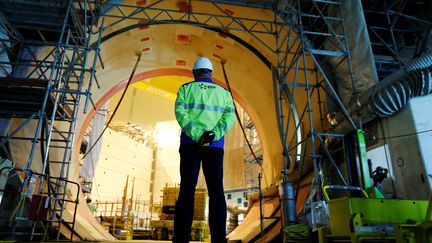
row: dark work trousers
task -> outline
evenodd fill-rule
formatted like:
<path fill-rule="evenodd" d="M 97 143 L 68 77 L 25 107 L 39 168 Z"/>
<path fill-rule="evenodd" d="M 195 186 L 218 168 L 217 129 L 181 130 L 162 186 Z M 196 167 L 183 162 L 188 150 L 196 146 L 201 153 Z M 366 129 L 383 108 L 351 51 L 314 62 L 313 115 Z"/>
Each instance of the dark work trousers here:
<path fill-rule="evenodd" d="M 174 223 L 174 235 L 173 242 L 178 243 L 182 243 L 189 242 L 191 227 L 193 219 L 194 203 L 194 195 L 199 173 L 201 161 L 206 182 L 209 198 L 209 224 L 211 236 L 211 242 L 216 243 L 222 243 L 227 242 L 226 237 L 226 222 L 227 212 L 223 186 L 223 156 L 224 152 L 222 148 L 215 148 L 207 147 L 191 144 L 181 144 L 179 149 L 180 157 L 180 171 L 181 179 L 179 196 L 176 203 Z"/>

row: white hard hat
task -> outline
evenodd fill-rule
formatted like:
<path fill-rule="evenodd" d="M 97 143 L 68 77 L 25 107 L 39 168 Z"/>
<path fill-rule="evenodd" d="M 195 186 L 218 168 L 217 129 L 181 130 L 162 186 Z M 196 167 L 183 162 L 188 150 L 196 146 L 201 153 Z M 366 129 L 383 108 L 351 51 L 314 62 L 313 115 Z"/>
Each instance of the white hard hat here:
<path fill-rule="evenodd" d="M 194 65 L 193 70 L 202 69 L 207 69 L 213 71 L 213 66 L 211 62 L 208 58 L 204 57 L 200 57 L 195 61 Z"/>

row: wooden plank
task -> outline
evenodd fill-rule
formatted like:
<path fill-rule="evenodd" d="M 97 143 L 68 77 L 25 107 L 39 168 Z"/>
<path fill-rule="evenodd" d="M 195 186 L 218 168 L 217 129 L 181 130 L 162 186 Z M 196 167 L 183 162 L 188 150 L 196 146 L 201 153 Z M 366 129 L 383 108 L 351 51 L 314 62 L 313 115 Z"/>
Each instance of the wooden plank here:
<path fill-rule="evenodd" d="M 80 199 L 80 202 L 85 202 L 78 205 L 76 217 L 75 222 L 75 227 L 74 231 L 83 239 L 101 240 L 116 240 L 112 235 L 105 231 L 105 229 L 97 222 L 95 218 L 90 212 L 86 204 L 84 199 Z M 66 221 L 72 221 L 73 211 L 69 209 L 65 209 L 63 213 L 63 219 Z"/>
<path fill-rule="evenodd" d="M 267 231 L 265 235 L 261 238 L 260 238 L 255 242 L 258 243 L 263 243 L 270 242 L 276 238 L 281 232 L 282 224 L 280 220 L 275 224 L 275 225 L 271 227 L 269 231 Z"/>
<path fill-rule="evenodd" d="M 255 219 L 248 225 L 250 226 L 240 232 L 234 237 L 230 237 L 229 240 L 240 240 L 243 242 L 249 242 L 261 233 L 260 224 L 260 219 Z M 275 219 L 265 219 L 263 220 L 264 230 L 270 225 L 277 220 Z"/>
<path fill-rule="evenodd" d="M 259 201 L 254 201 L 253 205 L 250 208 L 243 222 L 233 231 L 226 237 L 230 240 L 240 240 L 243 242 L 247 242 L 251 240 L 257 236 L 260 232 L 260 218 Z M 263 213 L 264 217 L 270 217 L 277 207 L 279 203 L 278 197 L 273 199 L 268 199 L 263 202 Z M 264 229 L 270 225 L 278 219 L 264 219 Z"/>

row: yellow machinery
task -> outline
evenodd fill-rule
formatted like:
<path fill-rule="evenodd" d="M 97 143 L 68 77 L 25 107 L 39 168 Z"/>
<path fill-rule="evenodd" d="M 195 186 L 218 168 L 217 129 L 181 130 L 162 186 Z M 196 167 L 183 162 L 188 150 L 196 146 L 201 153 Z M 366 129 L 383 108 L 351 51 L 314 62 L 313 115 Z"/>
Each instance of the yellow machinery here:
<path fill-rule="evenodd" d="M 150 227 L 152 230 L 153 239 L 158 240 L 170 240 L 173 235 L 174 223 L 175 205 L 179 192 L 179 187 L 170 187 L 166 186 L 163 190 L 162 203 L 162 212 L 159 216 L 159 220 L 150 220 Z M 192 225 L 191 234 L 191 239 L 195 241 L 202 241 L 205 237 L 206 227 L 205 216 L 206 202 L 206 198 L 207 194 L 206 189 L 202 188 L 197 188 L 195 192 L 194 211 L 193 221 Z"/>
<path fill-rule="evenodd" d="M 357 139 L 359 155 L 363 184 L 363 188 L 350 186 L 332 185 L 326 185 L 321 188 L 326 202 L 316 202 L 313 207 L 318 210 L 314 217 L 323 223 L 321 227 L 317 227 L 319 242 L 390 242 L 403 243 L 432 242 L 432 194 L 428 201 L 421 200 L 386 199 L 379 190 L 372 185 L 368 166 L 364 136 L 364 132 L 360 130 L 357 133 Z M 348 191 L 352 192 L 357 191 L 361 197 L 348 197 L 348 196 L 330 199 L 328 192 L 331 191 Z"/>
<path fill-rule="evenodd" d="M 361 198 L 352 198 L 344 197 L 330 200 L 328 205 L 330 220 L 329 228 L 319 228 L 319 242 L 338 242 L 342 241 L 359 242 L 394 242 L 401 243 L 432 242 L 432 223 L 431 225 L 432 197 L 430 201 L 387 199 Z"/>

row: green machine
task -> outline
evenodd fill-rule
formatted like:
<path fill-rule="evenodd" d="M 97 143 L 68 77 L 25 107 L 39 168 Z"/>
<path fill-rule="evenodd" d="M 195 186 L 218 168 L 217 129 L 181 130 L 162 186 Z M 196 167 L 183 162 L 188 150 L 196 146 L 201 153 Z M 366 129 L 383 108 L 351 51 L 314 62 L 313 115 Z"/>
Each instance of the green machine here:
<path fill-rule="evenodd" d="M 323 185 L 322 189 L 324 197 L 328 205 L 329 227 L 319 227 L 318 232 L 319 242 L 398 242 L 396 243 L 432 242 L 432 195 L 428 201 L 415 200 L 387 199 L 383 194 L 372 182 L 367 156 L 364 131 L 358 129 L 357 136 L 358 154 L 363 187 L 342 186 L 332 185 Z M 340 198 L 330 199 L 328 192 L 330 190 L 340 190 L 359 191 L 360 197 L 353 197 L 345 196 Z"/>

